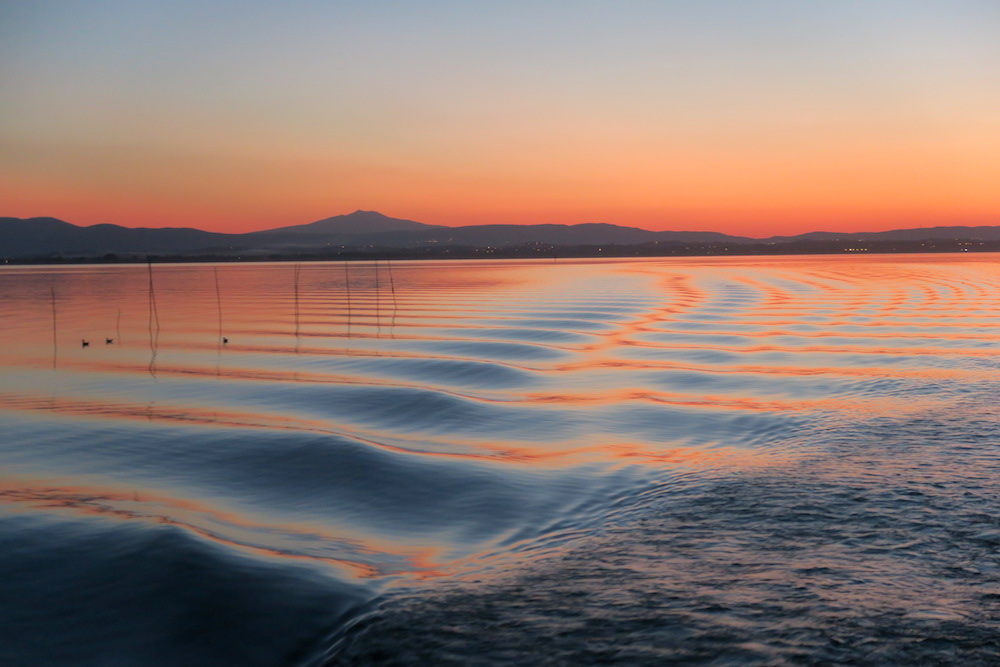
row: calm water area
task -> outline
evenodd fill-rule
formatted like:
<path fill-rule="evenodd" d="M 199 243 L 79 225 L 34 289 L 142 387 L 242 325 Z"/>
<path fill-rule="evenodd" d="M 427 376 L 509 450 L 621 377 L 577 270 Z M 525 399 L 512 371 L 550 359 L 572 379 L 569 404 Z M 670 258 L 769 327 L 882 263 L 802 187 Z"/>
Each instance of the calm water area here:
<path fill-rule="evenodd" d="M 595 260 L 116 265 L 0 267 L 0 664 L 16 666 L 654 664 L 1000 664 L 1000 255 L 967 254 Z"/>

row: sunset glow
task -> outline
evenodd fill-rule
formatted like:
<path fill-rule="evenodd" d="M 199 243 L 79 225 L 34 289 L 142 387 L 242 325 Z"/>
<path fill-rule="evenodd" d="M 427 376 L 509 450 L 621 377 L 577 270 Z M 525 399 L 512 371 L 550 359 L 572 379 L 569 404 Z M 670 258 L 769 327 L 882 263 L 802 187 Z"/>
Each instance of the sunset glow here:
<path fill-rule="evenodd" d="M 55 216 L 76 224 L 114 223 L 129 226 L 189 226 L 213 231 L 240 232 L 299 224 L 360 209 L 441 225 L 605 222 L 657 230 L 710 230 L 757 237 L 821 230 L 870 231 L 920 226 L 1000 224 L 1000 5 L 974 0 L 811 3 L 762 2 L 564 3 L 340 3 L 128 2 L 62 3 L 44 0 L 0 6 L 0 80 L 6 105 L 0 127 L 0 216 Z"/>

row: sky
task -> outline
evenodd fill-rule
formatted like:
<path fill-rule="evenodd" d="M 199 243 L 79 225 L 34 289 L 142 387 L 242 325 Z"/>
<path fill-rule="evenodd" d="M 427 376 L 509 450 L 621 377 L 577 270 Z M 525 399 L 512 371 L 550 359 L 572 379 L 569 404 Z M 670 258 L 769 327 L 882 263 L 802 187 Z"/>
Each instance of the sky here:
<path fill-rule="evenodd" d="M 240 232 L 299 224 L 360 209 L 441 225 L 605 222 L 657 230 L 710 230 L 759 237 L 819 230 L 866 231 L 947 224 L 1000 225 L 1000 3 L 993 0 L 768 0 L 378 1 L 0 0 L 0 216 L 51 216 L 82 225 L 186 226 L 221 232 Z"/>

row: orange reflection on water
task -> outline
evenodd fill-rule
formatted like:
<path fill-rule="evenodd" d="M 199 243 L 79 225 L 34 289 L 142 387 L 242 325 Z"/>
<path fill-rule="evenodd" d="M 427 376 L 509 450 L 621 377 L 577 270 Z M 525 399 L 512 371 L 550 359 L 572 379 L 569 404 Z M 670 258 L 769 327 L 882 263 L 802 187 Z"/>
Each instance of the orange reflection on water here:
<path fill-rule="evenodd" d="M 735 397 L 731 395 L 699 395 L 652 391 L 620 390 L 586 394 L 582 393 L 553 395 L 529 395 L 528 400 L 538 403 L 593 405 L 616 405 L 628 401 L 646 401 L 675 407 L 729 411 L 760 412 L 766 413 L 779 412 L 793 412 L 807 414 L 811 412 L 830 411 L 864 413 L 871 416 L 898 414 L 904 411 L 920 411 L 935 403 L 931 400 L 895 399 L 891 397 L 859 398 L 834 397 L 818 399 L 766 399 L 747 397 Z"/>
<path fill-rule="evenodd" d="M 946 409 L 957 399 L 945 389 L 904 393 L 906 383 L 993 381 L 1000 337 L 991 329 L 1000 300 L 1000 267 L 995 258 L 661 258 L 634 261 L 381 263 L 219 266 L 220 291 L 216 293 L 211 266 L 154 266 L 155 314 L 147 267 L 65 267 L 0 273 L 10 298 L 0 305 L 1 363 L 17 367 L 17 380 L 0 381 L 0 410 L 74 433 L 83 420 L 128 423 L 130 437 L 156 425 L 186 426 L 210 442 L 215 430 L 280 431 L 293 436 L 326 436 L 342 450 L 369 448 L 394 464 L 433 463 L 454 470 L 486 471 L 514 484 L 545 484 L 567 469 L 580 476 L 623 470 L 666 485 L 673 470 L 742 470 L 785 463 L 815 445 L 796 426 L 851 424 L 863 419 Z M 422 540 L 379 536 L 349 520 L 309 523 L 230 509 L 208 499 L 177 498 L 166 491 L 0 478 L 0 503 L 31 509 L 172 525 L 255 556 L 325 562 L 353 578 L 445 576 L 484 554 L 487 547 L 437 533 Z M 428 412 L 385 424 L 324 401 L 319 386 L 420 389 Z M 672 434 L 668 417 L 675 412 L 691 425 Z M 474 428 L 477 416 L 496 417 L 496 429 Z M 656 371 L 683 371 L 661 384 Z M 378 360 L 412 360 L 423 364 L 378 364 Z M 320 397 L 307 405 L 295 404 L 298 396 Z M 455 525 L 487 520 L 460 516 Z M 536 415 L 549 431 L 533 431 Z M 49 289 L 57 295 L 54 320 Z"/>
<path fill-rule="evenodd" d="M 272 416 L 256 412 L 245 412 L 198 408 L 190 405 L 168 405 L 149 403 L 129 403 L 106 400 L 75 399 L 71 398 L 3 393 L 0 397 L 7 407 L 23 410 L 44 411 L 62 415 L 92 417 L 106 419 L 122 419 L 187 423 L 201 426 L 242 427 L 305 431 L 321 431 L 326 422 L 305 420 L 286 416 Z"/>
<path fill-rule="evenodd" d="M 289 522 L 266 523 L 198 501 L 178 498 L 149 490 L 127 490 L 111 486 L 53 485 L 44 481 L 0 476 L 0 501 L 14 509 L 20 506 L 47 511 L 175 526 L 240 551 L 264 557 L 318 562 L 333 566 L 352 578 L 369 579 L 398 574 L 415 574 L 425 578 L 445 575 L 444 564 L 438 560 L 441 551 L 435 547 L 415 548 L 372 538 L 344 529 L 333 532 L 314 524 Z M 314 553 L 300 545 L 304 542 L 315 546 Z M 321 555 L 331 551 L 343 552 L 339 556 Z"/>

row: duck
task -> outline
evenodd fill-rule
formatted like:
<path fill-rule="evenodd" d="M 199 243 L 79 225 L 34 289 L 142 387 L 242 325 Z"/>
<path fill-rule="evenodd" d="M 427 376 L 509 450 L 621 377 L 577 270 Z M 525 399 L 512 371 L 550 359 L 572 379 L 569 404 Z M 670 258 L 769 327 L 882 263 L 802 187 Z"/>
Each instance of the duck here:
<path fill-rule="evenodd" d="M 114 339 L 112 338 L 106 338 L 106 342 L 105 340 L 106 345 L 112 344 L 114 343 Z"/>
<path fill-rule="evenodd" d="M 81 347 L 88 347 L 90 343 L 86 340 L 85 339 L 81 339 Z"/>

